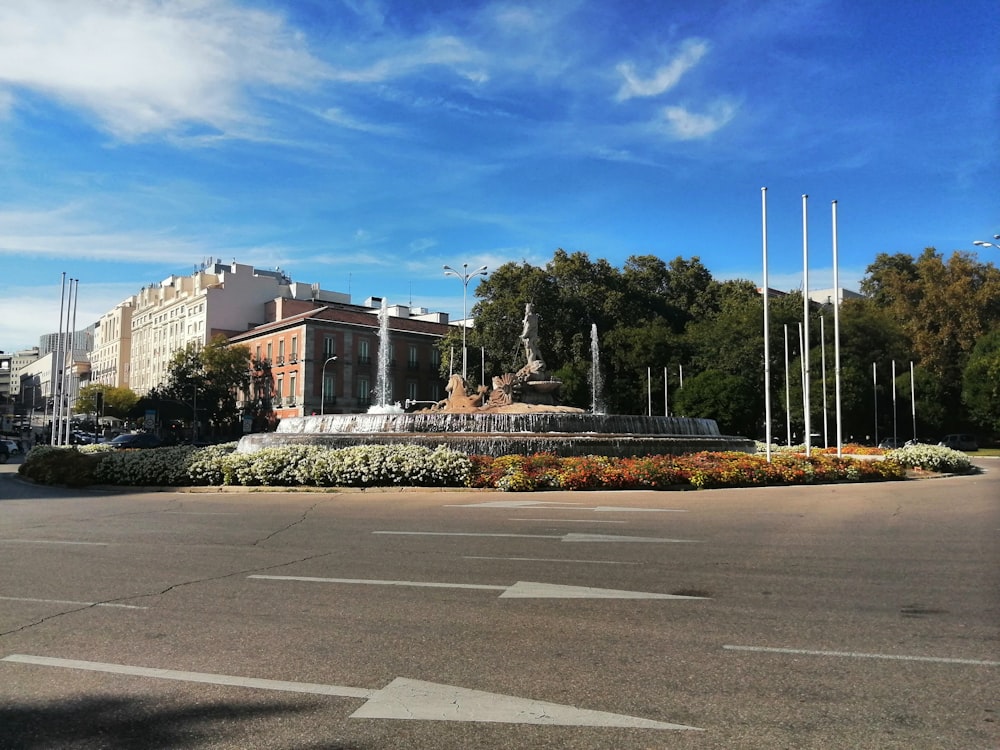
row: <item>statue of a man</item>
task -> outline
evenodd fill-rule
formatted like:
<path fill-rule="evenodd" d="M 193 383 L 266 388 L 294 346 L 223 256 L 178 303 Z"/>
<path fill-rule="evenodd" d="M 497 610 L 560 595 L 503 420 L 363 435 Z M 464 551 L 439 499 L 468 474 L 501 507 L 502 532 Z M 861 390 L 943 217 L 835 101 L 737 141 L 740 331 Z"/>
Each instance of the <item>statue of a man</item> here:
<path fill-rule="evenodd" d="M 533 311 L 532 303 L 527 303 L 525 307 L 525 312 L 521 337 L 524 345 L 527 364 L 530 368 L 537 362 L 537 367 L 531 368 L 537 371 L 544 368 L 544 363 L 538 351 L 538 316 Z"/>

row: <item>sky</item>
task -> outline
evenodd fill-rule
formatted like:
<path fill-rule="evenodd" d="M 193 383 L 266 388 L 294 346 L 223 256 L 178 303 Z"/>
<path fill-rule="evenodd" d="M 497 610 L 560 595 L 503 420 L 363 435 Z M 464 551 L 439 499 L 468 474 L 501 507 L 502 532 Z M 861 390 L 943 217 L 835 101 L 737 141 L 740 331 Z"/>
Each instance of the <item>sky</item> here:
<path fill-rule="evenodd" d="M 78 280 L 78 330 L 148 284 L 191 273 L 209 259 L 283 270 L 296 281 L 350 294 L 357 304 L 369 297 L 463 316 L 463 283 L 443 273 L 443 265 L 494 268 L 509 261 L 543 266 L 559 248 L 622 266 L 630 255 L 699 258 L 717 279 L 762 280 L 762 187 L 767 188 L 769 286 L 800 290 L 807 244 L 809 288 L 832 287 L 832 202 L 837 200 L 840 283 L 854 290 L 877 253 L 977 251 L 982 261 L 1000 262 L 1000 251 L 971 245 L 1000 233 L 1000 4 L 993 0 L 798 0 L 509 0 L 2 0 L 0 9 L 0 350 L 19 350 L 58 330 L 62 274 Z M 467 307 L 474 303 L 475 278 L 468 286 Z"/>

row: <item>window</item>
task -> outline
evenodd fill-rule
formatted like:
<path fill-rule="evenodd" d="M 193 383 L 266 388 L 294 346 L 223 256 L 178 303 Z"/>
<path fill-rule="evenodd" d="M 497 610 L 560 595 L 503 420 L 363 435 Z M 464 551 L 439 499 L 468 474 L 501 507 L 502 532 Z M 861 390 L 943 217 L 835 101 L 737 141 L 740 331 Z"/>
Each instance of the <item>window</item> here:
<path fill-rule="evenodd" d="M 284 396 L 283 379 L 283 375 L 278 375 L 276 382 L 276 396 L 278 401 L 280 402 Z"/>
<path fill-rule="evenodd" d="M 419 368 L 418 355 L 418 349 L 416 345 L 412 344 L 408 348 L 408 362 L 407 366 L 409 370 L 415 370 Z"/>
<path fill-rule="evenodd" d="M 407 381 L 407 396 L 408 400 L 413 401 L 417 401 L 418 386 L 417 382 L 413 381 Z"/>
<path fill-rule="evenodd" d="M 336 354 L 335 338 L 331 335 L 325 335 L 323 339 L 323 351 L 324 359 L 327 359 Z"/>
<path fill-rule="evenodd" d="M 297 362 L 297 349 L 298 339 L 296 335 L 291 338 L 291 342 L 290 361 L 293 363 Z"/>
<path fill-rule="evenodd" d="M 270 362 L 272 361 L 273 355 L 272 343 L 268 342 L 266 345 L 267 361 Z"/>
<path fill-rule="evenodd" d="M 370 397 L 371 397 L 369 380 L 365 377 L 360 377 L 358 380 L 358 386 L 357 395 L 359 403 L 363 405 L 370 403 Z"/>
<path fill-rule="evenodd" d="M 359 364 L 370 364 L 369 342 L 365 339 L 361 339 L 358 343 L 358 358 Z"/>
<path fill-rule="evenodd" d="M 329 372 L 324 375 L 323 381 L 321 398 L 324 403 L 336 403 L 336 383 L 334 373 Z"/>
<path fill-rule="evenodd" d="M 296 373 L 290 374 L 289 391 L 289 398 L 292 403 L 295 403 L 297 394 L 297 382 Z"/>

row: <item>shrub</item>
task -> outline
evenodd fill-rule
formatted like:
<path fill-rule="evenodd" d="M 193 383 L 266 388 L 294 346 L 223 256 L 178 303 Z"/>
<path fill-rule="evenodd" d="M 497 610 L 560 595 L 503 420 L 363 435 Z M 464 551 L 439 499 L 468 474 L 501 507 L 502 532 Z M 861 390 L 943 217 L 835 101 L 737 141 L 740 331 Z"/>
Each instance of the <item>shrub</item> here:
<path fill-rule="evenodd" d="M 928 471 L 954 473 L 968 473 L 973 471 L 973 466 L 969 458 L 965 453 L 942 446 L 919 444 L 896 449 L 887 452 L 886 458 L 906 467 L 922 469 Z"/>
<path fill-rule="evenodd" d="M 73 447 L 37 446 L 31 449 L 18 469 L 19 474 L 40 484 L 65 485 L 72 487 L 83 487 L 95 483 L 95 472 L 101 461 L 101 457 L 85 453 Z"/>

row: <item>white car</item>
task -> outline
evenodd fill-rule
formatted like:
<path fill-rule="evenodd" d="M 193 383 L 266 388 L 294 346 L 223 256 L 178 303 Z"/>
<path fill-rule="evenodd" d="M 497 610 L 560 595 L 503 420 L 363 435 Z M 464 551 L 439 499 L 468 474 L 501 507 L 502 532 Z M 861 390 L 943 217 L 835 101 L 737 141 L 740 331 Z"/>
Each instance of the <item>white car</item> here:
<path fill-rule="evenodd" d="M 10 455 L 20 454 L 21 452 L 19 445 L 15 441 L 9 440 L 3 440 L 7 447 Z"/>

